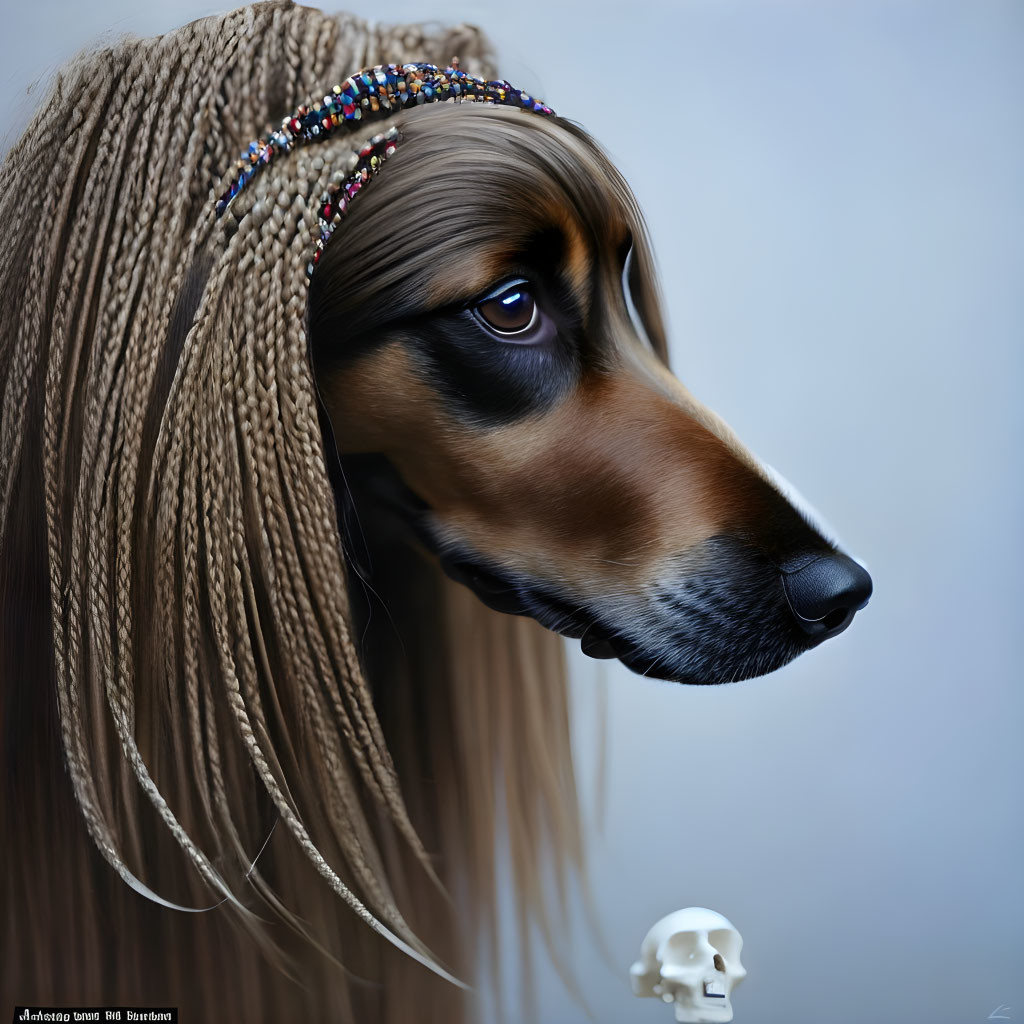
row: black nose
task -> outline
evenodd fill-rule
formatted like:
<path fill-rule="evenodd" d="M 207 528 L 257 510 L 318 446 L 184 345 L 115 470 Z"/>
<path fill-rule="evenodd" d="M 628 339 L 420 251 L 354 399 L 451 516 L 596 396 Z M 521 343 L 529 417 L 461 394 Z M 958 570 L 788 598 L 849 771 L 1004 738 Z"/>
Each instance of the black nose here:
<path fill-rule="evenodd" d="M 806 556 L 782 566 L 782 574 L 786 596 L 797 623 L 808 634 L 820 642 L 843 631 L 851 622 L 856 611 L 864 607 L 872 593 L 871 577 L 864 568 L 844 554 L 834 552 L 815 556 Z"/>

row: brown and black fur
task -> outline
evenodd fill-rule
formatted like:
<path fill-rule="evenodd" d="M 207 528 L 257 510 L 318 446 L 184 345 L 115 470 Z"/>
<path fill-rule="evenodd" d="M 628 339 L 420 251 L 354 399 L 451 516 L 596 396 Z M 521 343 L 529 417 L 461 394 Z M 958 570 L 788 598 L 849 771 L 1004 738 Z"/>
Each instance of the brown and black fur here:
<path fill-rule="evenodd" d="M 472 29 L 432 35 L 410 28 L 380 38 L 362 22 L 272 2 L 87 55 L 67 70 L 0 173 L 0 304 L 0 674 L 4 758 L 2 1004 L 179 1005 L 183 1020 L 455 1021 L 473 1018 L 473 998 L 455 983 L 494 957 L 495 834 L 504 822 L 524 936 L 558 932 L 567 880 L 584 866 L 569 737 L 562 633 L 645 674 L 691 682 L 723 682 L 772 670 L 822 638 L 795 624 L 779 572 L 833 552 L 723 425 L 671 376 L 645 228 L 628 189 L 593 141 L 571 122 L 517 111 L 445 106 L 399 114 L 400 145 L 331 240 L 309 286 L 305 274 L 320 195 L 362 137 L 336 140 L 276 162 L 217 221 L 212 206 L 239 151 L 287 111 L 367 63 L 460 55 L 486 72 L 486 45 Z M 487 335 L 477 310 L 497 285 L 521 279 L 543 312 L 544 333 L 529 344 Z"/>
<path fill-rule="evenodd" d="M 310 333 L 320 390 L 342 454 L 380 454 L 415 498 L 408 510 L 450 571 L 502 610 L 531 614 L 553 628 L 592 641 L 599 633 L 636 671 L 691 682 L 719 682 L 767 672 L 807 649 L 809 639 L 793 621 L 777 579 L 778 565 L 831 547 L 779 493 L 734 435 L 667 370 L 664 332 L 643 224 L 625 183 L 587 135 L 570 124 L 489 108 L 463 110 L 440 107 L 396 119 L 405 137 L 395 157 L 354 208 L 342 237 L 328 248 L 311 288 Z M 526 279 L 551 323 L 548 336 L 528 346 L 494 340 L 472 315 L 474 303 L 505 279 Z M 644 619 L 656 619 L 665 634 L 645 646 L 641 639 Z"/>

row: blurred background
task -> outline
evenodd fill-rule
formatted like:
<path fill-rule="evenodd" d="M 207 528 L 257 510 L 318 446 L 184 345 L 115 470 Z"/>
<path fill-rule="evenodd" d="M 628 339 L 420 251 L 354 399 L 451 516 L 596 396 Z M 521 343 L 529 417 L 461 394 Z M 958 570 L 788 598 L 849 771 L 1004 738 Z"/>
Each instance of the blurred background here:
<path fill-rule="evenodd" d="M 633 0 L 629 4 L 393 0 L 385 6 L 352 0 L 349 9 L 376 21 L 472 20 L 495 40 L 501 74 L 591 130 L 621 168 L 646 212 L 661 273 L 677 374 L 759 454 L 793 481 L 873 572 L 876 595 L 847 632 L 769 677 L 725 687 L 686 688 L 645 680 L 572 651 L 577 759 L 588 816 L 593 888 L 611 965 L 576 903 L 570 958 L 591 1007 L 589 1018 L 541 957 L 535 964 L 542 1024 L 670 1022 L 672 1008 L 631 997 L 627 971 L 648 928 L 666 912 L 689 905 L 709 906 L 728 916 L 744 935 L 748 978 L 733 999 L 737 1021 L 761 1024 L 961 1024 L 1024 1017 L 1024 672 L 1021 667 L 1024 495 L 1022 472 L 1024 357 L 1024 4 L 1019 0 L 847 0 Z M 7 8 L 0 56 L 4 149 L 24 126 L 50 72 L 87 42 L 124 32 L 152 34 L 222 8 L 197 0 L 99 0 L 91 4 L 40 0 Z M 505 971 L 508 1020 L 517 1024 L 520 964 L 510 942 Z"/>

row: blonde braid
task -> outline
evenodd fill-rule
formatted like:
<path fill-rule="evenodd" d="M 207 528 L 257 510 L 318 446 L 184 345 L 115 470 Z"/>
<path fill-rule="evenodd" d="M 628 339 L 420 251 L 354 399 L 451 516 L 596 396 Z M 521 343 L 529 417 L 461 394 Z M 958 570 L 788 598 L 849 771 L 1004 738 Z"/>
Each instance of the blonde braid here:
<path fill-rule="evenodd" d="M 78 61 L 58 80 L 46 105 L 0 168 L 0 215 L 17 228 L 0 241 L 0 396 L 0 544 L 20 500 L 19 483 L 38 470 L 49 622 L 60 742 L 85 832 L 127 886 L 162 906 L 222 907 L 201 933 L 210 962 L 260 981 L 246 991 L 247 1009 L 280 1017 L 289 990 L 262 975 L 247 946 L 220 943 L 216 922 L 226 916 L 282 967 L 292 961 L 256 911 L 265 907 L 327 958 L 315 968 L 322 1004 L 350 1017 L 361 1003 L 338 983 L 336 952 L 355 950 L 366 973 L 405 977 L 381 941 L 323 903 L 324 882 L 377 936 L 449 980 L 454 980 L 414 931 L 425 924 L 457 951 L 433 857 L 415 828 L 356 647 L 335 498 L 327 472 L 305 324 L 308 288 L 305 272 L 319 197 L 361 139 L 337 139 L 275 165 L 218 222 L 212 209 L 242 148 L 290 109 L 364 65 L 384 60 L 445 60 L 458 51 L 469 71 L 486 72 L 486 44 L 475 30 L 378 29 L 276 0 L 189 25 L 155 41 L 128 40 Z M 117 901 L 115 928 L 158 919 L 168 942 L 190 933 L 178 914 L 152 918 L 129 895 Z M 472 802 L 486 823 L 487 768 L 468 783 Z M 220 979 L 212 966 L 200 989 L 216 1000 Z M 472 833 L 466 847 L 484 856 L 494 848 Z M 549 737 L 536 708 L 522 722 Z M 133 947 L 126 962 L 142 970 L 147 951 Z M 563 788 L 549 783 L 535 789 L 551 803 Z M 468 732 L 441 748 L 472 745 Z M 465 761 L 488 765 L 490 748 Z M 530 829 L 528 801 L 516 813 Z"/>

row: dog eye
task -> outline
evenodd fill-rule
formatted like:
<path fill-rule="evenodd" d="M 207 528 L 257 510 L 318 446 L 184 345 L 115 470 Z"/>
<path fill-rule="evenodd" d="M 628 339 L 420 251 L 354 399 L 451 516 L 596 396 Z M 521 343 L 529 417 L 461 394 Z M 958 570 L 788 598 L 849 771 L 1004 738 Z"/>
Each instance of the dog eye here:
<path fill-rule="evenodd" d="M 503 286 L 475 307 L 474 312 L 491 330 L 500 335 L 517 335 L 525 333 L 535 324 L 538 314 L 537 306 L 526 281 L 517 281 Z"/>

